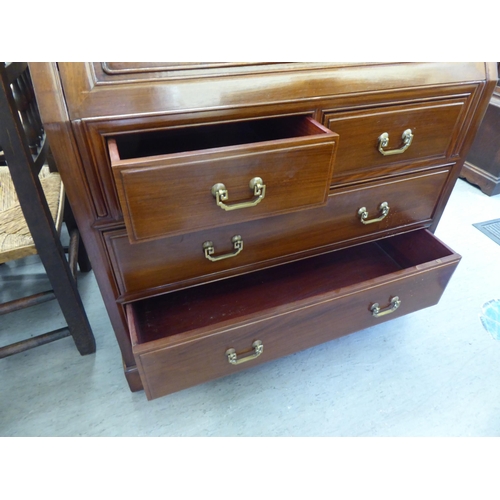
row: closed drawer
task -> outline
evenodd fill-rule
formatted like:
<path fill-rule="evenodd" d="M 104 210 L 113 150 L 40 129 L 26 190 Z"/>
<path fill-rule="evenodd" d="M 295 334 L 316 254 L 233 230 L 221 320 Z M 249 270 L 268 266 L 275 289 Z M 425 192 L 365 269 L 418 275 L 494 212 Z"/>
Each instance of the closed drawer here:
<path fill-rule="evenodd" d="M 325 112 L 323 123 L 340 135 L 341 140 L 337 152 L 333 183 L 346 182 L 369 178 L 417 167 L 419 162 L 438 161 L 451 155 L 462 121 L 461 117 L 466 110 L 467 101 L 465 96 L 424 103 L 382 107 L 362 111 L 332 112 Z M 382 144 L 384 133 L 388 142 L 387 146 Z"/>
<path fill-rule="evenodd" d="M 461 258 L 424 229 L 405 234 L 253 273 L 128 304 L 126 308 L 135 357 L 148 399 L 155 398 L 277 358 L 437 303 Z"/>
<path fill-rule="evenodd" d="M 183 234 L 197 230 L 242 222 L 323 205 L 326 203 L 332 171 L 337 135 L 305 115 L 283 117 L 186 127 L 152 132 L 126 134 L 107 139 L 113 173 L 130 241 L 135 242 L 151 240 L 168 235 Z"/>
<path fill-rule="evenodd" d="M 112 231 L 105 234 L 105 240 L 121 293 L 127 295 L 146 292 L 155 293 L 171 288 L 219 278 L 224 275 L 244 272 L 260 267 L 272 265 L 278 259 L 291 259 L 300 258 L 302 253 L 316 249 L 316 253 L 327 251 L 329 246 L 337 243 L 350 244 L 382 236 L 398 228 L 410 229 L 430 223 L 438 200 L 449 173 L 449 168 L 442 168 L 422 174 L 406 176 L 388 181 L 368 183 L 362 186 L 336 190 L 329 196 L 327 205 L 320 208 L 234 225 L 226 226 L 139 244 L 130 244 L 125 230 Z M 221 259 L 213 261 L 207 258 L 204 246 L 205 242 L 212 242 L 214 253 L 211 258 Z M 235 250 L 232 238 L 241 236 L 242 251 Z M 366 208 L 367 224 L 362 224 L 359 210 Z M 380 206 L 386 203 L 389 210 L 386 216 L 381 215 Z"/>

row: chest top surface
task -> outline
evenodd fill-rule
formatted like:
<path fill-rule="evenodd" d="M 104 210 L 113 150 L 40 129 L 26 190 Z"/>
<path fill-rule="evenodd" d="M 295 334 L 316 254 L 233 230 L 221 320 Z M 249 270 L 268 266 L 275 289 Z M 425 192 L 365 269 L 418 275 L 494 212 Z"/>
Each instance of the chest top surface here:
<path fill-rule="evenodd" d="M 252 63 L 59 63 L 58 66 L 70 119 L 74 120 L 208 109 L 223 111 L 229 108 L 277 104 L 323 98 L 375 93 L 385 91 L 400 91 L 422 88 L 484 81 L 490 68 L 482 63 Z"/>

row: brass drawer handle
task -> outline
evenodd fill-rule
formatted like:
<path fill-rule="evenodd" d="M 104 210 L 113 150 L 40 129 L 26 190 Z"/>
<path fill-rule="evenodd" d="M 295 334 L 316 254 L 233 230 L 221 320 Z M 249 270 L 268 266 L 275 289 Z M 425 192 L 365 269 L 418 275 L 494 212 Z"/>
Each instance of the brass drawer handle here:
<path fill-rule="evenodd" d="M 207 241 L 203 243 L 203 247 L 205 255 L 207 259 L 214 262 L 217 261 L 236 256 L 243 250 L 243 241 L 241 235 L 234 235 L 231 240 L 233 245 L 234 252 L 217 256 L 212 256 L 215 252 L 214 245 L 212 241 Z"/>
<path fill-rule="evenodd" d="M 358 216 L 360 217 L 360 221 L 365 225 L 381 221 L 388 215 L 390 208 L 387 202 L 382 202 L 379 207 L 380 217 L 368 220 L 368 212 L 366 207 L 361 207 L 358 211 Z"/>
<path fill-rule="evenodd" d="M 265 184 L 263 184 L 263 180 L 259 177 L 255 177 L 250 180 L 249 187 L 253 192 L 255 198 L 249 201 L 228 205 L 224 203 L 229 199 L 228 191 L 223 183 L 218 183 L 213 186 L 211 190 L 212 194 L 216 199 L 216 204 L 223 209 L 227 211 L 251 207 L 255 206 L 263 200 L 265 196 L 266 188 Z"/>
<path fill-rule="evenodd" d="M 370 310 L 372 311 L 373 316 L 377 318 L 391 313 L 397 310 L 401 304 L 401 301 L 398 296 L 394 296 L 391 300 L 387 308 L 381 309 L 379 304 L 375 303 L 371 306 Z"/>
<path fill-rule="evenodd" d="M 228 359 L 229 363 L 235 365 L 243 363 L 254 359 L 261 355 L 263 351 L 263 343 L 259 340 L 257 340 L 252 343 L 253 353 L 246 356 L 238 359 L 238 355 L 233 348 L 228 349 L 225 353 Z"/>
<path fill-rule="evenodd" d="M 379 136 L 378 141 L 379 141 L 378 145 L 378 149 L 381 154 L 385 156 L 391 155 L 400 154 L 407 150 L 411 144 L 413 138 L 413 134 L 411 129 L 406 129 L 402 135 L 403 145 L 401 148 L 392 150 L 385 151 L 383 148 L 387 147 L 389 142 L 389 133 L 385 132 Z"/>

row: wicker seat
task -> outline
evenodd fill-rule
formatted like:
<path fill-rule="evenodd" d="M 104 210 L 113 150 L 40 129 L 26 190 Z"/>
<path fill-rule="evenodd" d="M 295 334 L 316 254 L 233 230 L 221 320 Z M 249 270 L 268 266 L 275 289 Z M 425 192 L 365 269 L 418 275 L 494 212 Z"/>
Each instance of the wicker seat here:
<path fill-rule="evenodd" d="M 84 273 L 91 268 L 69 205 L 65 199 L 64 187 L 51 159 L 49 148 L 38 112 L 27 63 L 0 63 L 0 264 L 35 254 L 39 254 L 53 289 L 0 304 L 0 315 L 37 305 L 56 298 L 68 326 L 0 347 L 0 359 L 67 336 L 72 336 L 81 355 L 95 352 L 95 340 L 77 288 L 76 277 L 77 264 Z M 70 235 L 70 240 L 67 259 L 59 234 L 64 218 Z"/>
<path fill-rule="evenodd" d="M 0 264 L 36 254 L 37 250 L 31 233 L 21 208 L 8 167 L 0 167 Z M 57 232 L 60 232 L 63 219 L 64 203 L 64 190 L 60 175 L 56 172 L 50 172 L 49 167 L 45 165 L 41 171 L 39 177 Z"/>

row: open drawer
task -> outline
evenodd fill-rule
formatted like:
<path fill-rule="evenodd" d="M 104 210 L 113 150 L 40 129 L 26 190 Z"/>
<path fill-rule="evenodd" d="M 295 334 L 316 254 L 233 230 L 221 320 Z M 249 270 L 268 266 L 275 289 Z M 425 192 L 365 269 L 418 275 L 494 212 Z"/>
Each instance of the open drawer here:
<path fill-rule="evenodd" d="M 300 115 L 200 125 L 152 131 L 121 134 L 108 139 L 108 147 L 114 177 L 129 238 L 132 243 L 226 225 L 323 205 L 327 199 L 338 135 L 309 117 Z"/>
<path fill-rule="evenodd" d="M 408 233 L 260 271 L 127 304 L 126 309 L 135 358 L 148 399 L 152 399 L 274 359 L 437 303 L 461 258 L 425 229 Z"/>

